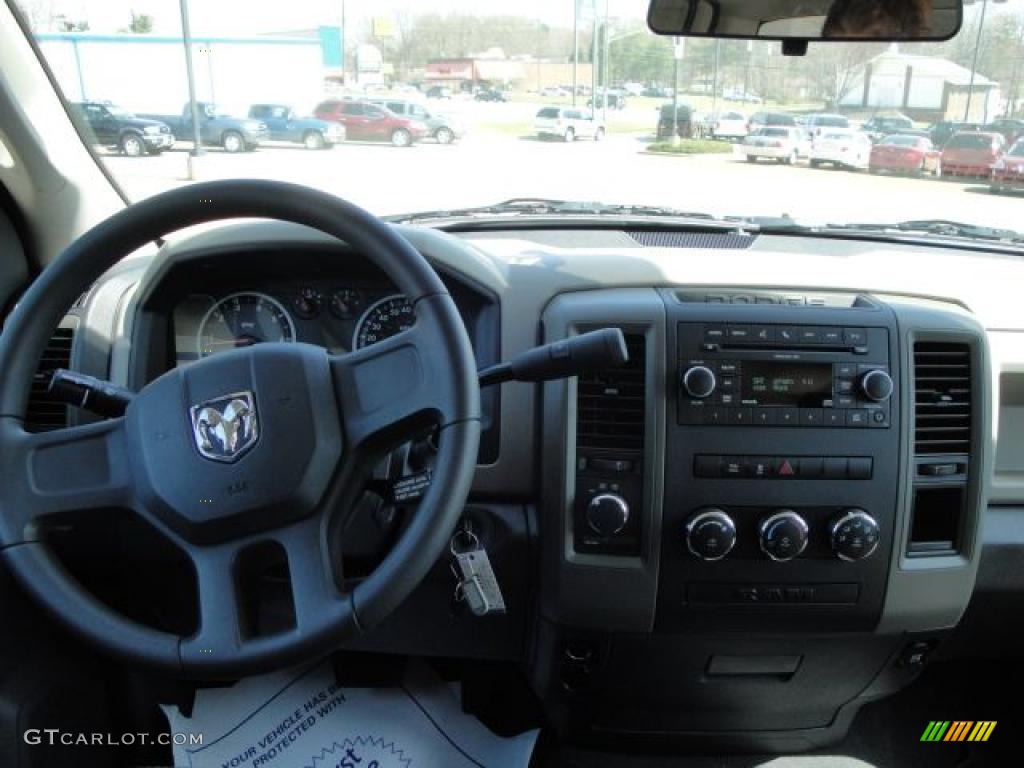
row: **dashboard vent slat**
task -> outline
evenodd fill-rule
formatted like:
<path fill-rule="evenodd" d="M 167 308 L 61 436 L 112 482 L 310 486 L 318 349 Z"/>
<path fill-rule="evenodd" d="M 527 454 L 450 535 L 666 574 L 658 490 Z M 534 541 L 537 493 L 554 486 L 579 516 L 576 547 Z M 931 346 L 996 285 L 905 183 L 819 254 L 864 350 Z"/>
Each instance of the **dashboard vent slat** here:
<path fill-rule="evenodd" d="M 643 229 L 625 231 L 628 236 L 644 247 L 704 249 L 728 249 L 733 250 L 749 248 L 755 240 L 756 236 L 745 234 L 738 234 L 734 232 L 689 232 L 669 230 Z"/>
<path fill-rule="evenodd" d="M 955 453 L 969 454 L 972 429 L 972 405 L 971 350 L 967 344 L 948 342 L 919 342 L 914 344 L 914 414 L 915 418 L 914 451 L 916 455 Z"/>
<path fill-rule="evenodd" d="M 37 372 L 33 378 L 25 420 L 26 431 L 35 432 L 50 431 L 66 427 L 68 422 L 68 409 L 66 405 L 52 398 L 47 391 L 51 373 L 58 368 L 70 368 L 71 354 L 74 337 L 74 330 L 70 328 L 57 328 L 43 353 Z"/>
<path fill-rule="evenodd" d="M 644 335 L 640 333 L 626 333 L 625 337 L 629 356 L 628 362 L 622 367 L 579 376 L 577 387 L 577 419 L 576 440 L 578 449 L 644 450 L 646 348 Z"/>

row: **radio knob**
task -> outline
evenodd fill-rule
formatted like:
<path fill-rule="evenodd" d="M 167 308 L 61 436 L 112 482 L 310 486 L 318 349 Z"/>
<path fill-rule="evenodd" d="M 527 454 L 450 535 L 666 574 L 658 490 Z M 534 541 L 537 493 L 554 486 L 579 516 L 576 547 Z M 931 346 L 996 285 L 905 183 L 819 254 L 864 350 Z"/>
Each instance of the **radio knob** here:
<path fill-rule="evenodd" d="M 628 522 L 630 511 L 626 500 L 617 494 L 609 493 L 604 493 L 593 497 L 586 508 L 586 519 L 588 524 L 593 531 L 603 536 L 613 536 L 621 531 Z"/>
<path fill-rule="evenodd" d="M 869 557 L 877 548 L 880 537 L 880 527 L 876 520 L 862 509 L 853 508 L 846 510 L 835 519 L 830 528 L 831 547 L 838 558 L 848 561 L 858 561 Z"/>
<path fill-rule="evenodd" d="M 865 373 L 860 380 L 860 388 L 866 398 L 876 402 L 882 402 L 888 399 L 893 394 L 894 385 L 891 377 L 887 372 L 880 370 L 872 370 Z"/>
<path fill-rule="evenodd" d="M 759 527 L 760 545 L 763 552 L 775 561 L 786 561 L 794 558 L 801 554 L 807 546 L 809 529 L 805 520 L 798 514 L 792 510 L 782 509 L 762 520 Z"/>
<path fill-rule="evenodd" d="M 696 513 L 688 522 L 685 529 L 687 547 L 694 556 L 706 561 L 713 561 L 721 559 L 727 555 L 735 545 L 737 536 L 735 526 L 729 515 L 719 508 L 707 508 Z"/>
<path fill-rule="evenodd" d="M 702 399 L 711 395 L 714 391 L 717 383 L 713 372 L 708 368 L 704 366 L 695 366 L 686 370 L 682 377 L 682 386 L 689 396 L 693 398 Z"/>

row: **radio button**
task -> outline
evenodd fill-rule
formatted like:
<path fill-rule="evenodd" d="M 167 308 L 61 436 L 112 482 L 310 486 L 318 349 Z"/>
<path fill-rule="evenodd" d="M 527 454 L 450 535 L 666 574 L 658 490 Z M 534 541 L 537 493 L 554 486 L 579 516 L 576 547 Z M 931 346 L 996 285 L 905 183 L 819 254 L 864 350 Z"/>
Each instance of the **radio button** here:
<path fill-rule="evenodd" d="M 835 390 L 837 394 L 851 394 L 854 390 L 854 383 L 852 379 L 837 379 L 835 383 Z"/>
<path fill-rule="evenodd" d="M 875 428 L 884 428 L 888 426 L 888 414 L 883 410 L 871 410 L 870 413 L 869 426 Z"/>
<path fill-rule="evenodd" d="M 866 344 L 867 342 L 866 330 L 861 328 L 845 328 L 843 334 L 845 343 L 851 346 L 861 346 Z"/>
<path fill-rule="evenodd" d="M 795 426 L 799 424 L 799 409 L 788 407 L 774 408 L 776 415 L 776 424 L 780 426 Z"/>
<path fill-rule="evenodd" d="M 727 329 L 727 336 L 728 340 L 741 342 L 752 341 L 752 329 L 748 326 L 729 326 Z"/>
<path fill-rule="evenodd" d="M 716 396 L 716 400 L 720 405 L 730 406 L 736 404 L 738 397 L 733 393 L 721 393 Z"/>
<path fill-rule="evenodd" d="M 821 331 L 821 341 L 826 344 L 833 345 L 840 345 L 843 341 L 843 333 L 842 329 L 836 328 L 823 328 Z"/>
<path fill-rule="evenodd" d="M 725 326 L 705 326 L 704 336 L 705 342 L 718 343 L 724 341 L 725 337 Z"/>
<path fill-rule="evenodd" d="M 735 376 L 723 376 L 718 381 L 718 388 L 721 390 L 730 392 L 734 390 L 736 381 Z"/>
<path fill-rule="evenodd" d="M 752 423 L 757 425 L 768 426 L 776 424 L 776 409 L 766 407 L 752 408 Z"/>
<path fill-rule="evenodd" d="M 831 427 L 833 428 L 845 426 L 845 414 L 842 410 L 830 409 L 824 409 L 822 425 L 826 427 Z"/>
<path fill-rule="evenodd" d="M 754 326 L 751 328 L 752 340 L 759 343 L 771 343 L 775 341 L 775 329 L 771 326 Z"/>
<path fill-rule="evenodd" d="M 846 411 L 847 421 L 847 426 L 852 427 L 867 427 L 869 424 L 868 420 L 869 412 L 863 409 L 855 409 Z"/>
<path fill-rule="evenodd" d="M 851 395 L 840 395 L 835 399 L 836 407 L 841 408 L 852 408 L 856 406 L 856 399 Z"/>
<path fill-rule="evenodd" d="M 842 363 L 836 365 L 836 376 L 842 378 L 852 378 L 856 376 L 858 372 L 858 366 L 851 363 Z"/>
<path fill-rule="evenodd" d="M 739 408 L 731 408 L 728 421 L 730 424 L 742 425 L 752 424 L 752 408 L 741 407 Z"/>
<path fill-rule="evenodd" d="M 812 344 L 819 344 L 822 340 L 821 329 L 816 327 L 801 327 L 799 330 L 799 341 L 803 343 Z"/>
<path fill-rule="evenodd" d="M 787 344 L 792 343 L 794 344 L 800 341 L 798 328 L 789 326 L 776 327 L 776 340 L 780 343 Z"/>
<path fill-rule="evenodd" d="M 728 423 L 728 414 L 731 409 L 713 406 L 708 406 L 701 409 L 704 415 L 703 420 L 703 424 L 714 425 L 719 425 Z"/>
<path fill-rule="evenodd" d="M 717 366 L 718 373 L 724 375 L 733 375 L 737 373 L 738 367 L 736 362 L 719 362 Z"/>
<path fill-rule="evenodd" d="M 823 422 L 823 416 L 822 409 L 806 408 L 801 408 L 799 414 L 801 426 L 822 426 Z"/>

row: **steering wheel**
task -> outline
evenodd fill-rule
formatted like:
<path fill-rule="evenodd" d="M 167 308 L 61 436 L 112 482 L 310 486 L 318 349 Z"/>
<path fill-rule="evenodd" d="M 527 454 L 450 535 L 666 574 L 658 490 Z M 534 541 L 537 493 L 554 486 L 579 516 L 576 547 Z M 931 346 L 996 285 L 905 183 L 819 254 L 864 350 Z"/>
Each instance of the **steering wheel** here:
<path fill-rule="evenodd" d="M 38 277 L 10 316 L 0 340 L 0 543 L 4 559 L 22 585 L 65 624 L 107 652 L 182 677 L 237 677 L 316 657 L 382 621 L 412 592 L 445 548 L 464 506 L 475 467 L 480 427 L 479 389 L 472 349 L 452 297 L 427 261 L 388 225 L 348 202 L 306 187 L 261 179 L 198 183 L 161 194 L 124 209 L 82 236 Z M 304 224 L 341 239 L 379 266 L 413 305 L 416 319 L 410 330 L 340 357 L 303 343 L 267 343 L 225 352 L 165 373 L 138 392 L 122 417 L 46 433 L 26 433 L 24 421 L 31 382 L 50 334 L 81 291 L 121 257 L 163 235 L 191 225 L 237 217 L 262 217 Z M 189 637 L 139 625 L 91 595 L 64 569 L 43 537 L 48 517 L 106 508 L 127 508 L 171 539 L 193 564 L 198 594 L 198 629 Z M 369 469 L 381 454 L 434 423 L 438 429 L 437 460 L 431 483 L 406 529 L 381 563 L 353 588 L 343 591 L 340 567 L 327 548 L 357 504 Z M 236 571 L 249 552 L 269 544 L 284 552 L 292 588 L 294 627 L 276 634 L 258 635 L 248 631 Z"/>

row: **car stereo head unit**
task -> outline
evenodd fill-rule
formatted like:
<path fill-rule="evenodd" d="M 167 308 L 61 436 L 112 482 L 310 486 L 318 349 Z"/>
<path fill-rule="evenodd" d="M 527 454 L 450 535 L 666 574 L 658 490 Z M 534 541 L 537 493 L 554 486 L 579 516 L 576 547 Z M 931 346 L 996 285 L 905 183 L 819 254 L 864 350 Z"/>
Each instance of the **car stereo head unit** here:
<path fill-rule="evenodd" d="M 889 372 L 887 328 L 848 328 L 802 325 L 680 323 L 678 329 L 678 422 L 686 425 L 779 426 L 888 428 L 890 424 L 889 400 L 894 387 Z"/>

